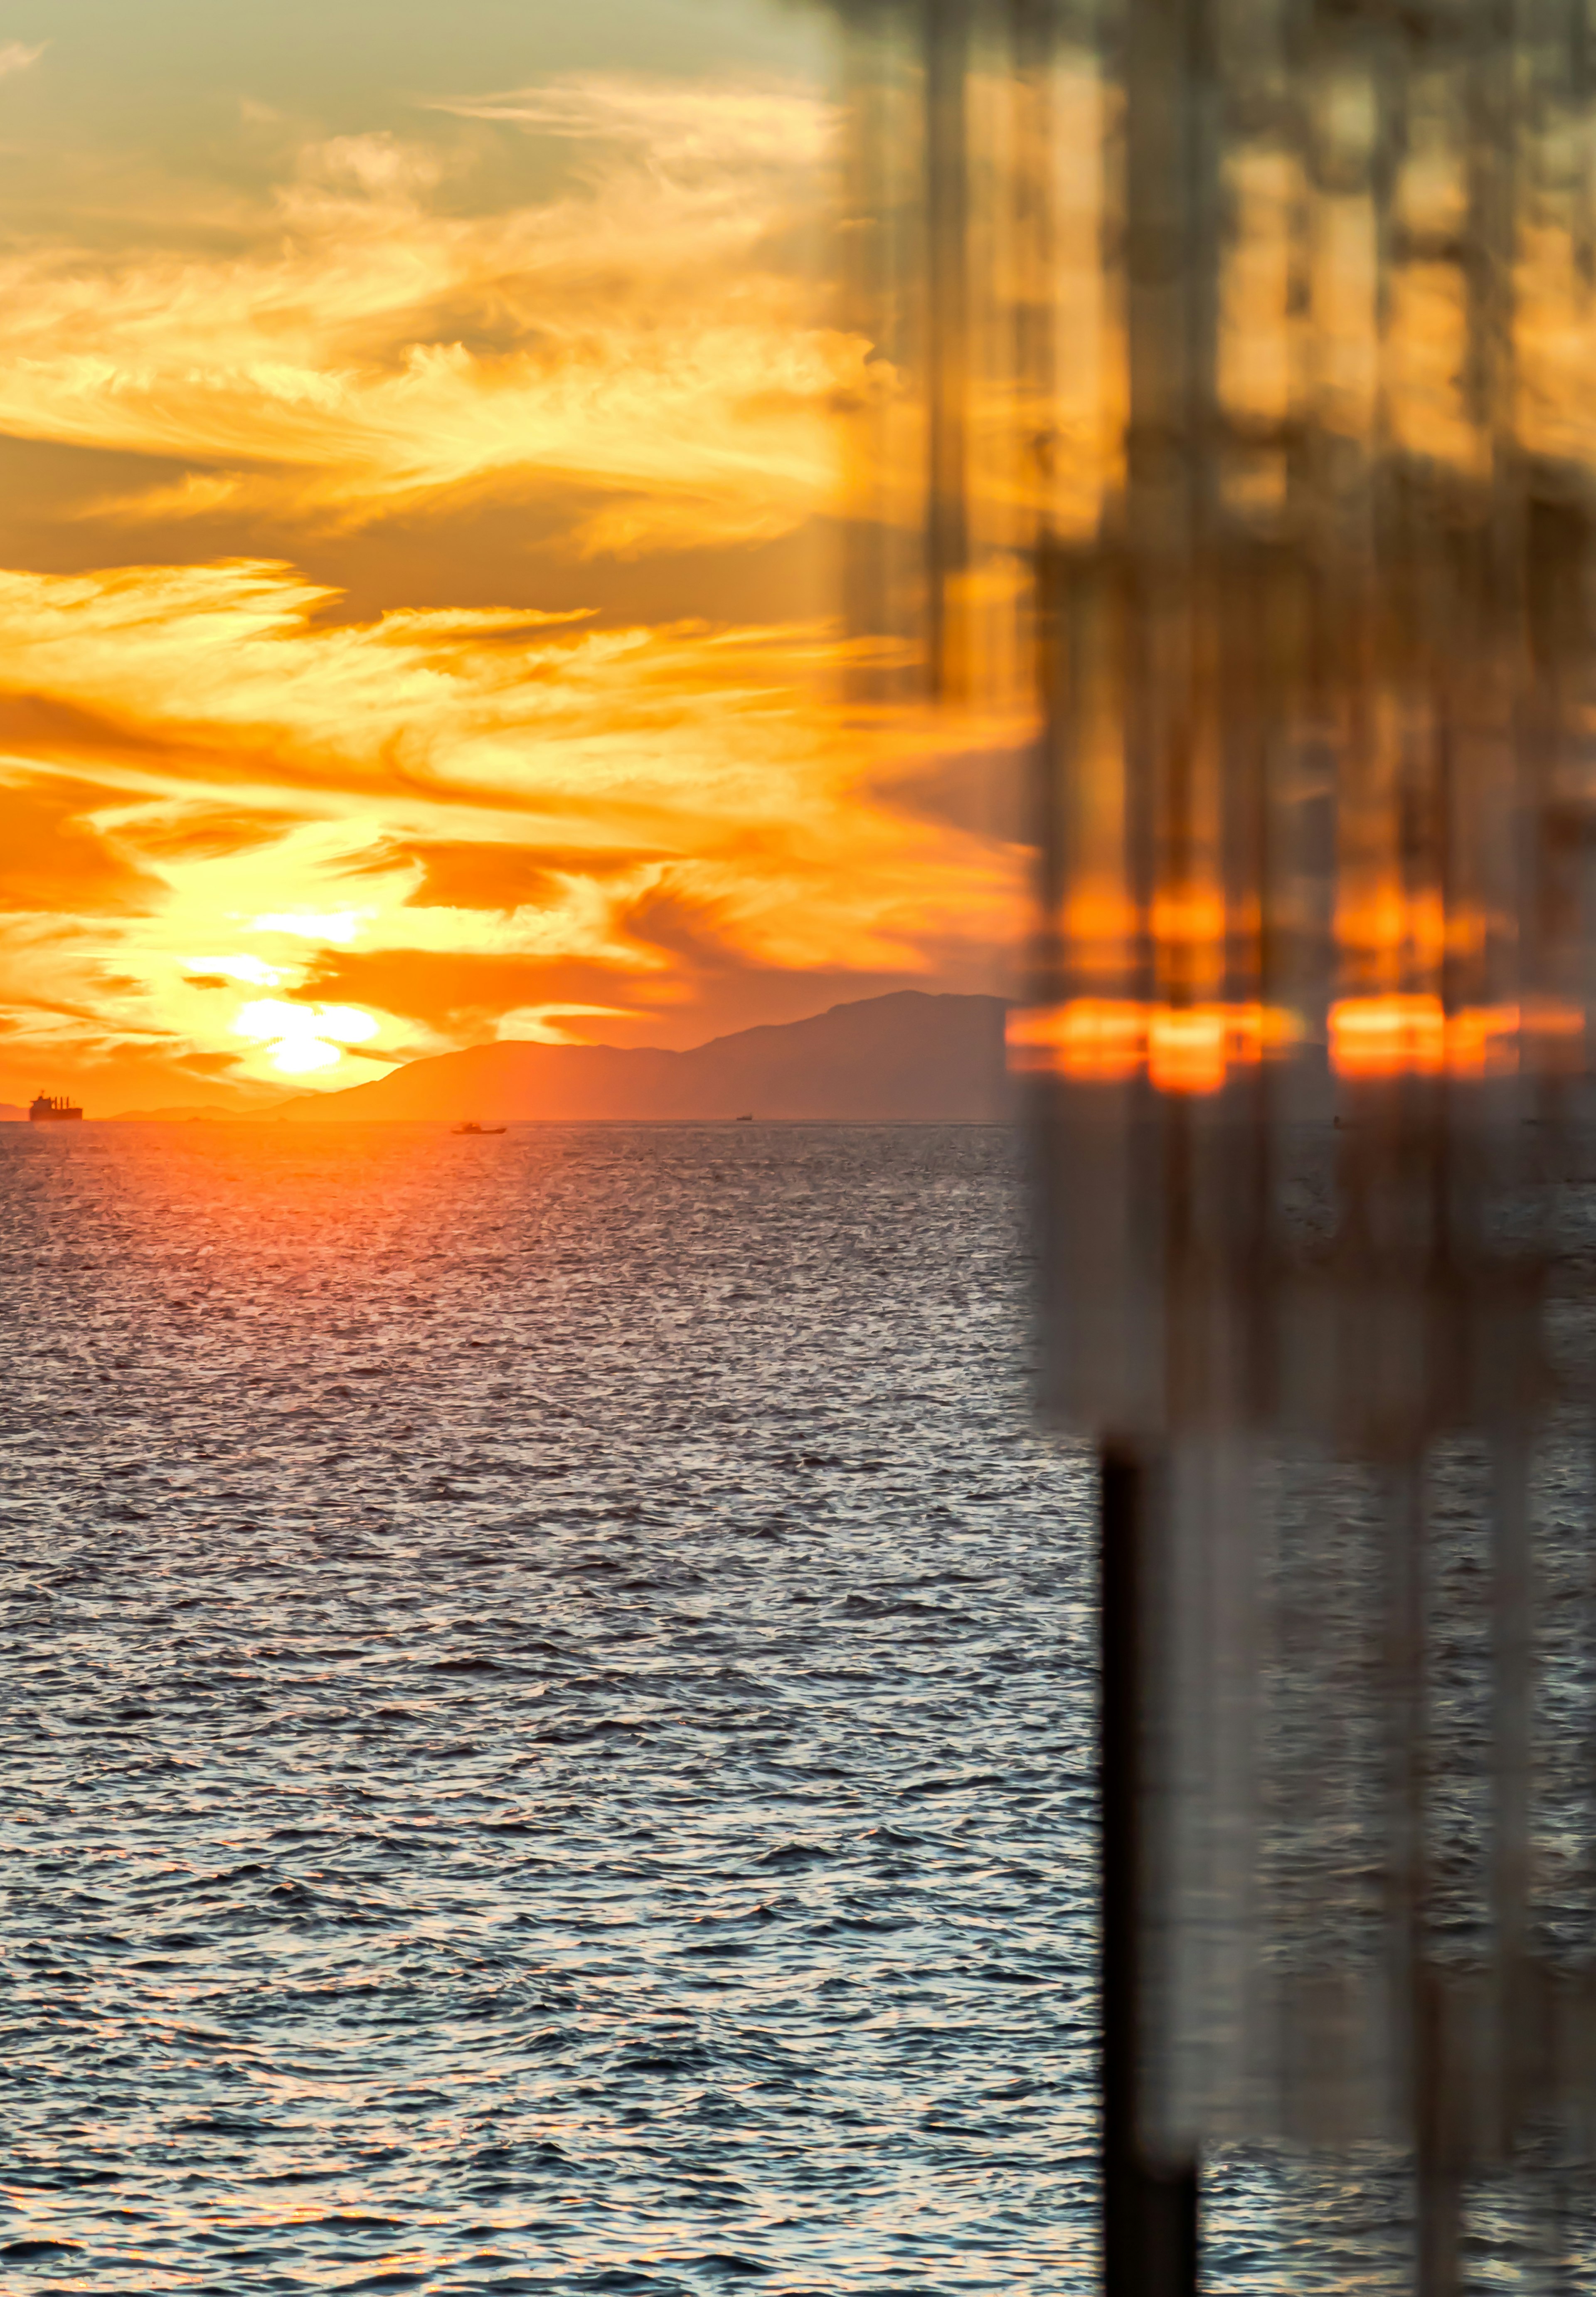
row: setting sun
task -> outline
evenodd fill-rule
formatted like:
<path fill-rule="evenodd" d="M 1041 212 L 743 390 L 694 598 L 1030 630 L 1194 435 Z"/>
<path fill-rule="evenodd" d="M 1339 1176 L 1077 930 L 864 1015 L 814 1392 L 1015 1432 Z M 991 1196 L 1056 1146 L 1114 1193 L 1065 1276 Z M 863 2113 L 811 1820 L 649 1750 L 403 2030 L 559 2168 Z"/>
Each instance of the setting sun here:
<path fill-rule="evenodd" d="M 109 1114 L 143 1105 L 254 1106 L 286 1074 L 324 1089 L 415 1058 L 529 1031 L 670 1045 L 899 986 L 988 988 L 1007 983 L 1018 869 L 1009 729 L 883 731 L 846 699 L 835 597 L 840 455 L 830 408 L 857 383 L 866 346 L 838 328 L 821 248 L 835 184 L 835 96 L 815 72 L 812 27 L 782 61 L 640 71 L 625 60 L 460 85 L 465 62 L 435 52 L 382 116 L 340 123 L 309 82 L 292 104 L 244 103 L 229 173 L 201 194 L 202 147 L 124 109 L 78 192 L 59 164 L 58 105 L 101 62 L 71 38 L 40 38 L 0 80 L 0 136 L 53 185 L 39 223 L 0 263 L 0 438 L 9 475 L 0 530 L 1 1099 L 20 1100 L 45 1070 Z M 271 991 L 274 1033 L 214 984 Z M 108 171 L 131 187 L 115 219 L 98 187 Z M 359 1011 L 359 1034 L 316 1017 Z"/>
<path fill-rule="evenodd" d="M 259 1000 L 241 1007 L 233 1024 L 234 1033 L 266 1047 L 271 1066 L 284 1074 L 303 1075 L 339 1065 L 345 1046 L 363 1042 L 377 1034 L 380 1024 L 369 1014 L 349 1007 L 298 1006 L 276 1000 Z"/>

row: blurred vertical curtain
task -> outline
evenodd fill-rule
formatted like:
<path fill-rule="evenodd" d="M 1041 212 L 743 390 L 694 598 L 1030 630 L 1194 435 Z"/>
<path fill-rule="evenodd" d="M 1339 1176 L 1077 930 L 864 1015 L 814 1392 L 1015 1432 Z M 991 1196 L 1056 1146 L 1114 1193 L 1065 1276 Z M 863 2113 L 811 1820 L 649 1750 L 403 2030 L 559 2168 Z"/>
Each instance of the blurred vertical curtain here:
<path fill-rule="evenodd" d="M 1505 2182 L 1545 2211 L 1596 2197 L 1596 1102 L 1588 1085 L 1596 844 L 1592 550 L 1596 490 L 1596 37 L 1585 0 L 849 0 L 850 322 L 871 348 L 855 406 L 851 616 L 873 638 L 882 706 L 922 692 L 1030 754 L 1039 852 L 1032 994 L 1010 1027 L 1038 1126 L 1048 1414 L 1143 1462 L 1150 1500 L 1142 1604 L 1139 2118 L 1152 2159 L 1233 2144 L 1389 2150 L 1419 2173 L 1419 2285 L 1459 2286 L 1468 2211 Z"/>

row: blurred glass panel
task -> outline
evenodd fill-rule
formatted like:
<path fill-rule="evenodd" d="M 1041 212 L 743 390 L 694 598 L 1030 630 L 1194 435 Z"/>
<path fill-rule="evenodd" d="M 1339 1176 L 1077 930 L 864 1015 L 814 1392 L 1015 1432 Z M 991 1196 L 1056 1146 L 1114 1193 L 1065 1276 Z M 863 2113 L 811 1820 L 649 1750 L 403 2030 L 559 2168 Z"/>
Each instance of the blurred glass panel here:
<path fill-rule="evenodd" d="M 1596 1130 L 1588 1068 L 1593 917 L 1592 507 L 1596 498 L 1596 54 L 1585 2 L 1107 0 L 1098 8 L 909 0 L 851 12 L 857 321 L 876 347 L 860 418 L 859 627 L 896 638 L 893 686 L 1030 729 L 1041 847 L 1034 999 L 1013 1021 L 1013 1059 L 1032 1076 L 1041 1141 L 1048 1411 L 1145 1462 L 1143 2141 L 1172 2161 L 1197 2145 L 1284 2142 L 1419 2174 L 1417 2249 L 1370 2273 L 1460 2286 L 1460 2239 L 1524 2200 L 1546 2273 L 1575 2276 L 1567 2195 L 1596 2154 L 1596 1578 L 1592 1531 Z"/>

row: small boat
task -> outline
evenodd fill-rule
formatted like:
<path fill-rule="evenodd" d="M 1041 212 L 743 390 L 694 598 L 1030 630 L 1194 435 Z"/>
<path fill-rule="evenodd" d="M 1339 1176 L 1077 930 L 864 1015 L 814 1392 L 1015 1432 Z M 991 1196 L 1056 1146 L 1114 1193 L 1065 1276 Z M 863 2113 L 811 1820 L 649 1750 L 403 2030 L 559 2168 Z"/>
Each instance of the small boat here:
<path fill-rule="evenodd" d="M 504 1126 L 490 1127 L 468 1120 L 452 1129 L 456 1137 L 493 1137 L 502 1133 L 507 1129 Z"/>
<path fill-rule="evenodd" d="M 82 1107 L 72 1104 L 65 1097 L 49 1097 L 42 1091 L 37 1095 L 29 1110 L 29 1121 L 35 1124 L 62 1122 L 82 1121 L 84 1114 Z"/>
<path fill-rule="evenodd" d="M 752 1123 L 753 1119 L 752 1114 L 740 1115 L 734 1120 L 738 1123 Z"/>

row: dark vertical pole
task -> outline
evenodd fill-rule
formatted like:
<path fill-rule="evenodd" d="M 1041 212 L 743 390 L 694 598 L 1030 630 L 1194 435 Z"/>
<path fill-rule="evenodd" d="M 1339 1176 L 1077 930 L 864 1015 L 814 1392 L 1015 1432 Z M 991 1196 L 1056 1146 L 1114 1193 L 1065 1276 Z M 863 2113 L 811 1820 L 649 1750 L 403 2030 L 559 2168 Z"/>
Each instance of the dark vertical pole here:
<path fill-rule="evenodd" d="M 1147 1464 L 1131 1448 L 1109 1444 L 1100 1453 L 1100 1580 L 1101 1691 L 1099 1771 L 1101 1823 L 1102 2188 L 1105 2297 L 1195 2297 L 1197 2285 L 1197 2176 L 1195 2162 L 1168 2167 L 1149 2162 L 1140 2143 L 1138 2089 L 1141 2021 L 1143 1675 L 1145 1576 L 1151 1494 Z"/>

